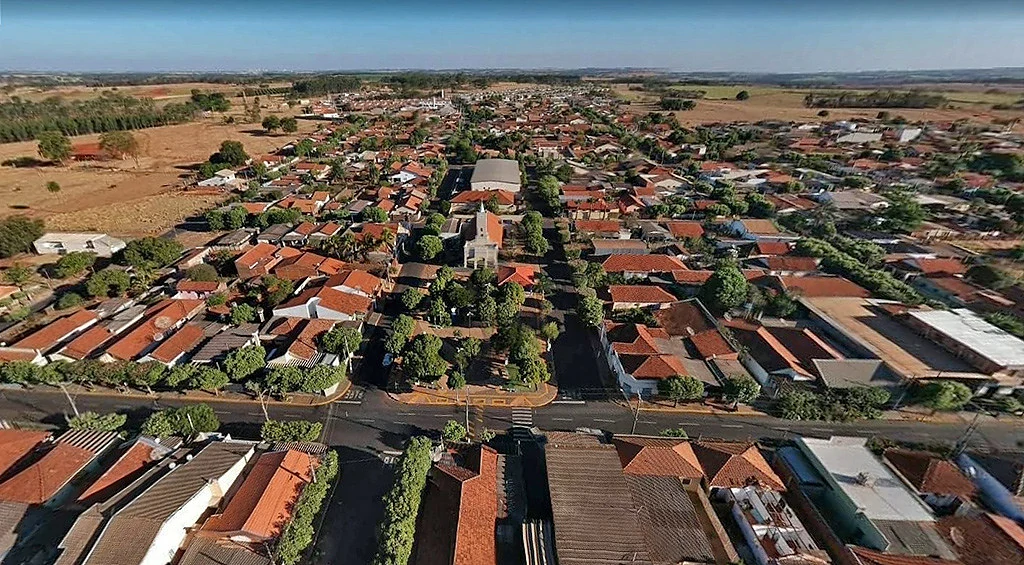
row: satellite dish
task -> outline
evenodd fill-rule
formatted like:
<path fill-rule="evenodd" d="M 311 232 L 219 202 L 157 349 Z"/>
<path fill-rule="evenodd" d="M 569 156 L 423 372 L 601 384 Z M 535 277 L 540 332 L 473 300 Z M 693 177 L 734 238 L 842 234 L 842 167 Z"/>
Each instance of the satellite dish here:
<path fill-rule="evenodd" d="M 165 316 L 158 316 L 154 321 L 154 325 L 157 329 L 164 330 L 169 328 L 173 325 L 173 321 L 169 317 Z"/>

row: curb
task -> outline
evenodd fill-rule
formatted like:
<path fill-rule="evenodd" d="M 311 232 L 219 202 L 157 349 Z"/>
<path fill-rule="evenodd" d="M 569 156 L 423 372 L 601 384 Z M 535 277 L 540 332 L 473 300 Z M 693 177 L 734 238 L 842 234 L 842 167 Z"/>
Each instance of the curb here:
<path fill-rule="evenodd" d="M 77 391 L 72 396 L 91 396 L 111 398 L 149 400 L 157 401 L 164 400 L 177 400 L 192 401 L 199 403 L 243 404 L 260 405 L 260 401 L 252 399 L 237 399 L 216 397 L 200 399 L 194 399 L 186 395 L 175 394 L 171 396 L 166 393 L 146 394 L 124 394 L 108 392 L 84 391 Z M 332 403 L 341 398 L 349 391 L 352 385 L 351 381 L 346 378 L 341 389 L 330 396 L 311 403 L 298 403 L 271 399 L 266 401 L 267 406 L 278 406 L 307 407 L 311 408 L 325 406 Z M 62 391 L 55 391 L 39 388 L 23 389 L 44 394 L 56 394 L 63 395 Z"/>

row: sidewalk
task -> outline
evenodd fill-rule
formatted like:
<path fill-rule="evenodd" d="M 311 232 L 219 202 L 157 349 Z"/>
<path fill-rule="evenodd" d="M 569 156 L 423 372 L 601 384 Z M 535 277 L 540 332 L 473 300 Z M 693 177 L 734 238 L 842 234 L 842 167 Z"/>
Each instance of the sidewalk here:
<path fill-rule="evenodd" d="M 74 398 L 80 396 L 93 396 L 151 401 L 170 400 L 186 400 L 195 402 L 248 404 L 259 405 L 260 401 L 252 395 L 244 393 L 225 391 L 217 395 L 202 391 L 168 392 L 162 391 L 151 394 L 133 389 L 127 392 L 100 386 L 87 387 L 73 384 L 66 386 L 68 394 Z M 269 406 L 288 406 L 311 407 L 324 406 L 344 397 L 351 387 L 351 382 L 347 379 L 339 384 L 339 388 L 334 394 L 327 396 L 299 393 L 289 394 L 286 400 L 278 400 L 271 397 L 266 398 L 265 403 Z M 59 387 L 44 385 L 31 385 L 23 389 L 41 393 L 64 395 Z"/>
<path fill-rule="evenodd" d="M 640 412 L 692 414 L 724 415 L 737 416 L 770 416 L 769 414 L 745 405 L 739 405 L 736 410 L 729 406 L 713 403 L 681 403 L 677 406 L 670 401 L 653 400 L 644 400 L 641 405 Z M 623 399 L 616 399 L 615 402 L 632 410 L 636 410 L 636 401 L 627 402 Z"/>
<path fill-rule="evenodd" d="M 474 406 L 509 407 L 524 407 L 537 408 L 551 403 L 557 396 L 557 388 L 543 382 L 537 391 L 523 392 L 508 392 L 497 387 L 476 385 L 469 385 L 464 389 L 457 390 L 443 389 L 445 390 L 415 386 L 411 392 L 401 393 L 388 393 L 391 398 L 401 403 L 413 405 L 453 406 L 466 404 L 467 390 L 470 404 Z"/>

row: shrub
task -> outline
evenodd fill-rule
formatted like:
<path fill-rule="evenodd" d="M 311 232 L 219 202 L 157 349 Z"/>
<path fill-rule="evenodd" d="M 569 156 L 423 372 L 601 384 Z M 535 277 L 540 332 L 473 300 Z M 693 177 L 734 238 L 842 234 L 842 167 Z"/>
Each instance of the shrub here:
<path fill-rule="evenodd" d="M 321 423 L 301 420 L 288 421 L 268 420 L 261 426 L 261 437 L 263 441 L 275 443 L 280 442 L 314 442 L 319 438 L 323 427 Z"/>
<path fill-rule="evenodd" d="M 275 545 L 274 552 L 277 558 L 275 562 L 284 565 L 293 565 L 298 562 L 306 548 L 312 543 L 314 531 L 313 522 L 321 510 L 323 503 L 338 472 L 338 457 L 336 452 L 330 451 L 321 459 L 311 482 L 307 484 L 293 508 L 292 519 L 285 527 Z"/>
<path fill-rule="evenodd" d="M 104 414 L 99 414 L 95 412 L 84 412 L 79 415 L 68 420 L 68 425 L 71 430 L 89 430 L 111 432 L 118 431 L 123 427 L 127 419 L 126 415 L 114 413 Z"/>
<path fill-rule="evenodd" d="M 416 437 L 411 440 L 398 465 L 395 482 L 384 500 L 384 516 L 379 528 L 380 545 L 372 562 L 373 565 L 407 565 L 413 549 L 418 512 L 431 463 L 431 443 L 427 438 Z"/>
<path fill-rule="evenodd" d="M 79 306 L 84 302 L 84 299 L 76 293 L 72 292 L 66 292 L 60 296 L 56 304 L 57 309 L 63 310 Z"/>

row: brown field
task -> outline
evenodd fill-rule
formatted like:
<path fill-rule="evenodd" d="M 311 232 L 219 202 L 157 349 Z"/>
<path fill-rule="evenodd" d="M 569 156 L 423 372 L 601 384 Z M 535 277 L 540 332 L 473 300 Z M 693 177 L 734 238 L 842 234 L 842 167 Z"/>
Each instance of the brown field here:
<path fill-rule="evenodd" d="M 817 117 L 818 109 L 804 107 L 803 99 L 808 91 L 768 87 L 686 85 L 680 88 L 709 91 L 706 99 L 698 99 L 695 110 L 674 112 L 681 125 L 688 126 L 719 122 L 775 120 L 810 122 L 859 118 L 874 119 L 879 109 L 830 109 L 828 118 Z M 987 94 L 983 91 L 969 91 L 965 89 L 942 88 L 935 89 L 951 99 L 953 108 L 941 109 L 890 109 L 890 114 L 902 116 L 910 121 L 949 122 L 964 119 L 977 122 L 990 123 L 1024 117 L 1023 111 L 996 111 L 991 109 L 991 102 L 1015 98 L 1016 92 Z M 630 91 L 626 84 L 614 84 L 611 88 L 615 94 L 631 102 L 629 108 L 635 113 L 643 114 L 657 109 L 656 98 L 649 93 Z M 733 98 L 739 90 L 748 90 L 752 96 L 747 101 L 738 101 Z M 1017 124 L 1015 131 L 1024 131 L 1024 124 Z"/>
<path fill-rule="evenodd" d="M 143 149 L 137 169 L 134 160 L 72 163 L 65 166 L 50 166 L 23 168 L 0 166 L 0 215 L 23 214 L 44 219 L 49 230 L 95 230 L 128 237 L 161 233 L 188 216 L 212 206 L 218 198 L 181 191 L 192 166 L 206 160 L 225 139 L 241 141 L 250 155 L 269 152 L 293 139 L 292 135 L 282 134 L 267 136 L 260 133 L 258 124 L 223 124 L 220 117 L 211 117 L 193 123 L 134 131 Z M 0 144 L 0 161 L 21 157 L 36 157 L 36 142 Z M 46 191 L 45 184 L 52 180 L 61 184 L 61 191 L 55 195 Z M 300 132 L 305 133 L 315 129 L 317 123 L 300 120 Z M 99 135 L 74 137 L 73 143 L 95 142 Z M 264 108 L 263 115 L 284 113 Z"/>

